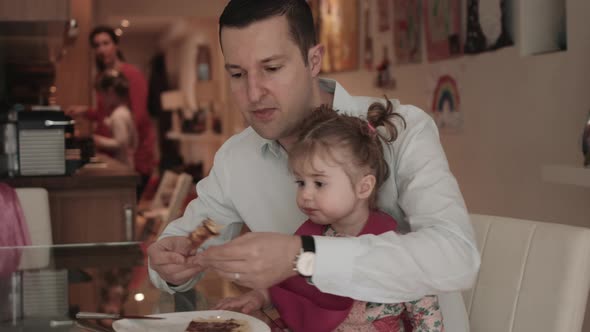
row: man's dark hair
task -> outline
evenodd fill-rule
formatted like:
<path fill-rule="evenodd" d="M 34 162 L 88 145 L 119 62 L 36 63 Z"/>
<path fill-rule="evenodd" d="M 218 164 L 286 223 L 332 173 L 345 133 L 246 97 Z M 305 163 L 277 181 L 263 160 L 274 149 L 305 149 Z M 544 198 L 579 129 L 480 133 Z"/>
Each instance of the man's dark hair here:
<path fill-rule="evenodd" d="M 89 42 L 92 48 L 97 48 L 94 41 L 95 37 L 99 34 L 104 33 L 108 34 L 111 39 L 115 45 L 119 45 L 119 36 L 115 32 L 115 31 L 111 26 L 101 25 L 94 28 L 89 35 Z M 106 67 L 104 63 L 98 59 L 96 59 L 95 64 L 99 72 L 105 71 Z M 125 59 L 121 51 L 117 49 L 117 56 L 119 59 L 124 61 Z"/>
<path fill-rule="evenodd" d="M 229 27 L 240 28 L 245 27 L 255 22 L 271 18 L 277 16 L 286 16 L 288 23 L 291 37 L 298 46 L 305 62 L 306 66 L 308 62 L 308 50 L 317 44 L 317 40 L 315 30 L 311 9 L 305 0 L 231 0 L 225 8 L 219 19 L 219 36 L 221 44 L 221 32 L 223 27 Z"/>

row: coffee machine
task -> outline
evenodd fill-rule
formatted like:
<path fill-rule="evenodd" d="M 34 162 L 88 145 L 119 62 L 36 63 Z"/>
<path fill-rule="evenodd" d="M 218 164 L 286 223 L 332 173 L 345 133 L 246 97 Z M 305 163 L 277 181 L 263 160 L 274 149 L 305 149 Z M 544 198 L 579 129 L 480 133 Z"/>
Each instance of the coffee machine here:
<path fill-rule="evenodd" d="M 77 139 L 74 135 L 74 121 L 63 112 L 59 106 L 38 106 L 26 107 L 18 105 L 7 112 L 0 112 L 0 178 L 22 176 L 49 176 L 70 175 L 89 161 L 93 150 L 93 144 L 86 139 Z"/>
<path fill-rule="evenodd" d="M 74 122 L 62 112 L 60 108 L 56 106 L 45 106 L 43 107 L 33 107 L 31 111 L 19 112 L 17 118 L 19 175 L 24 176 L 66 175 L 66 160 L 65 141 L 66 127 L 73 126 Z"/>

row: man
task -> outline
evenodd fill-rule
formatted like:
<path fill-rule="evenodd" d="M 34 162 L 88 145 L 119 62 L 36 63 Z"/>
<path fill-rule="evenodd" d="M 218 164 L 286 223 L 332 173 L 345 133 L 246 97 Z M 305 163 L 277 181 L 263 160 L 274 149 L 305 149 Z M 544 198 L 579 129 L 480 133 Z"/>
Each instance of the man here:
<path fill-rule="evenodd" d="M 263 289 L 298 273 L 307 275 L 321 291 L 376 303 L 394 303 L 414 300 L 428 294 L 439 294 L 447 331 L 468 331 L 467 319 L 459 290 L 470 287 L 479 268 L 479 258 L 467 212 L 457 184 L 449 169 L 434 123 L 425 113 L 414 107 L 394 103 L 407 124 L 394 144 L 384 150 L 392 174 L 380 190 L 379 208 L 410 227 L 413 232 L 403 235 L 390 232 L 379 236 L 363 236 L 355 238 L 330 238 L 324 237 L 302 238 L 290 235 L 308 218 L 296 207 L 296 187 L 287 167 L 287 151 L 294 140 L 299 122 L 320 104 L 328 104 L 339 110 L 362 116 L 375 98 L 351 97 L 337 82 L 318 79 L 324 48 L 316 43 L 312 15 L 305 0 L 231 0 L 220 17 L 220 40 L 230 81 L 231 94 L 250 127 L 229 139 L 217 153 L 211 174 L 197 185 L 198 199 L 192 201 L 181 218 L 168 225 L 161 238 L 148 249 L 151 279 L 157 287 L 171 292 L 191 289 L 201 271 L 210 269 L 245 286 Z M 186 236 L 207 217 L 225 226 L 221 236 L 208 242 L 206 251 L 191 256 L 190 242 Z M 226 242 L 238 233 L 243 221 L 253 232 Z M 302 247 L 310 253 L 301 254 Z"/>

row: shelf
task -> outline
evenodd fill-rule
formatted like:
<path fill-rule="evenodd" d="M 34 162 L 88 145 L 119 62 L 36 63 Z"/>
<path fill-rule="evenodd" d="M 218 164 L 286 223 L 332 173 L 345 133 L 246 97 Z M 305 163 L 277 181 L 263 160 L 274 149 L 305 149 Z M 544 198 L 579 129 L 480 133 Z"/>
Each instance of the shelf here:
<path fill-rule="evenodd" d="M 522 34 L 521 37 L 521 50 L 523 55 L 534 55 L 545 54 L 550 52 L 563 51 L 567 49 L 567 37 L 566 0 L 524 0 L 521 2 L 520 14 Z"/>
<path fill-rule="evenodd" d="M 590 187 L 590 168 L 586 168 L 581 166 L 557 165 L 547 165 L 542 167 L 542 179 L 546 182 L 561 184 L 573 185 L 586 187 Z"/>

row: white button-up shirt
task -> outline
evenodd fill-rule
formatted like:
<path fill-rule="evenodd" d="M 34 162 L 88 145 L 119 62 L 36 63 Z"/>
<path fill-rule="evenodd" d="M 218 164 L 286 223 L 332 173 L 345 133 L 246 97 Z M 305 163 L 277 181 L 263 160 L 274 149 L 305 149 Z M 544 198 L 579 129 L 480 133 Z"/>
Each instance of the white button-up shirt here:
<path fill-rule="evenodd" d="M 395 303 L 415 300 L 425 295 L 439 294 L 446 330 L 455 332 L 468 330 L 465 309 L 459 290 L 471 287 L 479 267 L 480 260 L 468 214 L 455 178 L 451 173 L 433 120 L 422 110 L 410 105 L 400 105 L 398 101 L 392 100 L 397 112 L 403 116 L 407 125 L 405 129 L 399 128 L 399 136 L 393 144 L 385 145 L 385 156 L 392 174 L 379 190 L 378 206 L 397 220 L 401 228 L 411 229 L 407 234 L 387 233 L 379 235 L 365 235 L 353 238 L 315 237 L 316 257 L 312 281 L 322 292 L 351 297 L 358 300 L 380 303 Z M 184 236 L 193 230 L 207 217 L 227 227 L 221 236 L 210 241 L 206 245 L 217 244 L 238 235 L 241 224 L 245 223 L 253 231 L 292 233 L 308 218 L 296 206 L 297 187 L 288 169 L 286 151 L 275 141 L 263 139 L 251 127 L 227 140 L 216 154 L 213 168 L 208 176 L 197 184 L 198 197 L 189 204 L 183 216 L 168 225 L 162 236 Z M 321 88 L 334 94 L 333 108 L 344 112 L 364 117 L 370 104 L 380 99 L 350 96 L 337 82 L 321 79 Z M 185 290 L 192 286 L 197 279 L 173 290 L 150 268 L 151 281 L 158 287 L 171 292 Z"/>

